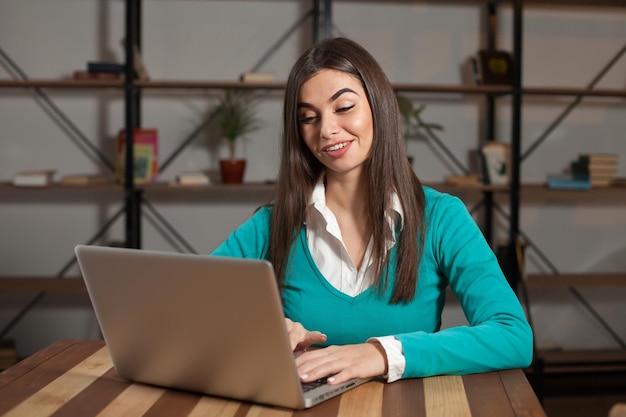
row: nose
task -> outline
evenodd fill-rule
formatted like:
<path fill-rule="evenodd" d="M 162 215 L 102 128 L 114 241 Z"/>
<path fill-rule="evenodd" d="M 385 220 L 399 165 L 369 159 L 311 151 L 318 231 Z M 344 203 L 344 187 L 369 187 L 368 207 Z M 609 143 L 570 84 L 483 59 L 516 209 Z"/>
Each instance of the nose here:
<path fill-rule="evenodd" d="M 321 124 L 320 135 L 322 139 L 330 139 L 340 131 L 339 125 L 338 125 L 336 117 L 332 115 L 325 115 L 321 120 Z"/>

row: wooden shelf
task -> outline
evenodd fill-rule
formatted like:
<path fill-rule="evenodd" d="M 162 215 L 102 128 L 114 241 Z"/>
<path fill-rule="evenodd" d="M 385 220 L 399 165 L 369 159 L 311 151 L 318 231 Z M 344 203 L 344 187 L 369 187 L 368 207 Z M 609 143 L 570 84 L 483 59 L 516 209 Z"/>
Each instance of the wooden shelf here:
<path fill-rule="evenodd" d="M 283 90 L 285 87 L 285 82 L 281 81 L 265 82 L 246 82 L 227 80 L 142 80 L 138 80 L 134 82 L 138 88 L 149 89 L 256 89 Z"/>
<path fill-rule="evenodd" d="M 599 187 L 588 190 L 563 190 L 547 188 L 544 183 L 523 184 L 520 189 L 522 199 L 527 203 L 548 201 L 553 202 L 593 204 L 622 203 L 626 200 L 626 186 Z M 138 188 L 151 193 L 191 194 L 196 193 L 222 194 L 271 193 L 275 185 L 271 182 L 252 182 L 232 185 L 219 183 L 207 185 L 181 185 L 165 182 L 157 182 L 135 186 Z M 65 185 L 58 183 L 41 187 L 17 187 L 8 182 L 0 182 L 0 193 L 6 192 L 32 194 L 47 192 L 58 192 L 77 193 L 91 191 L 120 191 L 124 188 L 121 184 L 113 182 L 105 184 L 81 185 Z M 422 184 L 449 194 L 465 194 L 491 192 L 507 199 L 510 187 L 506 185 L 491 185 L 487 184 L 475 185 L 455 185 L 442 182 L 427 181 Z"/>
<path fill-rule="evenodd" d="M 149 191 L 160 191 L 183 192 L 188 191 L 197 192 L 216 191 L 214 192 L 231 191 L 241 192 L 260 191 L 272 191 L 274 187 L 274 183 L 270 182 L 245 182 L 241 184 L 223 184 L 221 183 L 205 185 L 182 185 L 174 183 L 159 182 L 138 186 L 142 189 Z"/>
<path fill-rule="evenodd" d="M 596 7 L 600 6 L 609 7 L 620 7 L 622 8 L 626 6 L 626 3 L 622 0 L 523 0 L 524 5 L 548 5 L 552 6 L 556 5 L 567 6 L 585 6 Z"/>
<path fill-rule="evenodd" d="M 0 192 L 5 191 L 30 192 L 49 191 L 75 191 L 98 190 L 122 190 L 123 186 L 120 184 L 112 182 L 105 184 L 79 185 L 65 185 L 57 183 L 45 186 L 15 186 L 10 182 L 0 182 Z"/>
<path fill-rule="evenodd" d="M 170 192 L 174 193 L 191 192 L 226 192 L 245 193 L 250 192 L 265 191 L 269 192 L 273 190 L 274 186 L 274 182 L 249 182 L 241 184 L 225 184 L 219 183 L 207 185 L 180 185 L 175 183 L 161 182 L 137 185 L 136 188 L 151 192 Z M 57 183 L 47 186 L 25 187 L 17 187 L 8 182 L 2 182 L 0 185 L 0 191 L 14 190 L 28 192 L 47 191 L 75 191 L 98 190 L 120 190 L 123 188 L 121 184 L 117 183 L 86 185 L 65 185 Z M 454 185 L 441 182 L 426 182 L 422 184 L 441 191 L 454 193 L 456 191 L 472 192 L 473 191 L 479 192 L 490 191 L 497 193 L 505 193 L 509 191 L 509 187 L 501 185 L 490 185 L 486 184 L 478 185 Z"/>
<path fill-rule="evenodd" d="M 123 81 L 119 80 L 86 80 L 60 79 L 56 80 L 52 79 L 36 79 L 22 80 L 0 79 L 0 88 L 48 88 L 71 89 L 82 89 L 86 88 L 90 89 L 109 88 L 114 88 L 121 89 L 123 86 Z"/>
<path fill-rule="evenodd" d="M 393 83 L 393 87 L 395 91 L 402 92 L 438 93 L 446 93 L 455 94 L 453 93 L 482 95 L 489 94 L 509 94 L 513 91 L 510 86 L 502 85 L 446 85 L 428 84 L 406 83 Z"/>
<path fill-rule="evenodd" d="M 19 293 L 17 292 L 28 293 L 36 293 L 41 292 L 63 294 L 79 294 L 86 293 L 87 291 L 82 277 L 62 278 L 26 277 L 0 277 L 0 293 L 4 292 Z"/>
<path fill-rule="evenodd" d="M 146 89 L 251 89 L 283 90 L 285 86 L 285 81 L 261 82 L 244 82 L 233 80 L 136 80 L 134 83 L 137 88 Z M 489 94 L 504 95 L 513 93 L 511 86 L 499 85 L 426 84 L 414 83 L 393 83 L 394 91 L 402 92 L 483 95 Z M 36 79 L 22 80 L 0 79 L 0 88 L 51 88 L 66 89 L 123 88 L 123 80 L 90 80 L 56 79 Z M 601 97 L 626 97 L 626 89 L 595 89 L 564 87 L 524 87 L 521 91 L 522 95 L 545 96 L 578 96 Z"/>
<path fill-rule="evenodd" d="M 617 186 L 595 187 L 588 190 L 552 189 L 547 187 L 545 183 L 535 183 L 533 184 L 523 184 L 520 188 L 520 194 L 523 204 L 567 204 L 571 205 L 573 204 L 589 206 L 604 206 L 608 204 L 626 204 L 626 187 L 622 186 Z"/>
<path fill-rule="evenodd" d="M 626 5 L 623 0 L 559 0 L 523 0 L 523 5 L 545 5 L 556 6 L 560 5 L 565 6 L 588 6 L 595 7 L 599 6 L 616 7 L 625 7 Z M 466 4 L 470 5 L 475 4 L 486 4 L 493 0 L 438 0 L 437 3 L 444 4 Z M 352 2 L 357 3 L 381 3 L 381 0 L 334 0 L 335 2 L 344 3 L 348 3 Z M 388 3 L 415 3 L 417 0 L 387 0 Z M 504 4 L 508 4 L 512 3 L 512 0 L 500 0 L 500 3 Z"/>
<path fill-rule="evenodd" d="M 626 97 L 626 89 L 594 89 L 582 88 L 560 87 L 524 87 L 521 92 L 525 95 L 564 96 L 577 96 L 600 97 Z"/>
<path fill-rule="evenodd" d="M 456 185 L 443 182 L 422 182 L 423 185 L 433 188 L 439 191 L 448 193 L 453 194 L 461 192 L 480 192 L 480 193 L 488 191 L 496 193 L 506 193 L 510 191 L 510 187 L 505 185 L 491 185 L 487 184 L 471 185 Z"/>
<path fill-rule="evenodd" d="M 600 272 L 596 273 L 543 274 L 529 274 L 525 280 L 527 288 L 568 288 L 572 287 L 579 288 L 618 287 L 626 287 L 626 273 L 605 273 Z"/>

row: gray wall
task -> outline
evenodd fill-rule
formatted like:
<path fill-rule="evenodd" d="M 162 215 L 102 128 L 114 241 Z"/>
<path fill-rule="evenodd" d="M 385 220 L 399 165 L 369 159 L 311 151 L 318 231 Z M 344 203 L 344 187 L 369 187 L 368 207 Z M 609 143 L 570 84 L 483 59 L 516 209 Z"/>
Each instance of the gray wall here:
<path fill-rule="evenodd" d="M 144 4 L 143 57 L 153 79 L 233 80 L 252 66 L 310 7 L 309 1 L 185 1 L 145 0 Z M 461 63 L 484 44 L 483 17 L 477 6 L 438 5 L 434 2 L 375 2 L 337 1 L 333 12 L 338 34 L 358 40 L 377 57 L 392 81 L 440 84 L 461 83 Z M 66 78 L 92 60 L 123 60 L 124 2 L 88 0 L 0 0 L 0 47 L 32 78 Z M 122 194 L 114 191 L 65 192 L 1 191 L 0 196 L 0 275 L 55 276 L 72 257 L 73 245 L 86 242 L 121 206 Z M 529 86 L 585 87 L 626 41 L 626 9 L 569 7 L 532 7 L 525 14 L 523 80 Z M 562 272 L 626 270 L 626 198 L 587 203 L 545 197 L 527 202 L 521 212 L 521 227 Z M 100 172 L 104 170 L 30 91 L 4 88 L 0 92 L 0 180 L 8 181 L 15 172 L 26 169 L 56 168 L 59 175 Z M 542 182 L 549 173 L 559 172 L 581 152 L 613 151 L 626 158 L 624 99 L 585 99 L 522 166 L 523 182 Z M 149 196 L 155 206 L 201 254 L 210 251 L 268 196 L 202 196 L 186 194 Z M 615 342 L 566 290 L 531 291 L 536 330 L 541 343 L 556 342 L 569 348 L 615 347 Z M 21 355 L 29 354 L 62 337 L 97 338 L 97 325 L 85 297 L 48 296 L 11 331 Z M 214 102 L 216 93 L 199 90 L 175 91 L 145 91 L 143 103 L 143 126 L 158 128 L 161 156 L 169 155 L 196 127 L 202 114 Z M 110 156 L 113 151 L 114 137 L 123 124 L 123 95 L 121 91 L 47 90 L 49 97 L 80 129 Z M 422 94 L 417 101 L 429 104 L 423 118 L 446 126 L 439 136 L 460 160 L 467 163 L 482 131 L 482 98 L 473 96 Z M 276 92 L 265 95 L 260 112 L 264 126 L 247 140 L 240 153 L 249 158 L 247 182 L 275 178 L 279 151 L 281 94 Z M 524 97 L 522 138 L 525 150 L 565 109 L 573 97 Z M 214 170 L 225 148 L 210 149 L 208 139 L 202 134 L 161 176 L 167 182 L 182 170 Z M 311 42 L 311 26 L 308 20 L 260 67 L 283 81 L 295 59 Z M 411 141 L 409 152 L 416 156 L 415 171 L 424 181 L 439 182 L 455 169 L 428 140 Z M 625 290 L 587 289 L 583 293 L 625 339 Z M 147 214 L 143 227 L 145 249 L 178 250 Z M 31 299 L 29 295 L 0 295 L 0 329 Z M 497 140 L 510 140 L 510 100 L 498 100 Z M 597 87 L 626 88 L 626 59 L 622 58 Z M 498 47 L 511 50 L 511 11 L 504 7 L 500 22 Z M 123 222 L 120 218 L 100 243 L 123 240 Z M 444 318 L 446 326 L 464 322 L 462 312 L 454 305 Z M 529 272 L 547 272 L 546 266 L 530 253 L 527 265 Z M 506 218 L 497 216 L 497 235 L 506 234 Z M 0 78 L 10 78 L 16 74 L 0 62 Z M 621 161 L 618 174 L 626 177 L 626 163 Z M 79 274 L 74 267 L 68 275 Z"/>

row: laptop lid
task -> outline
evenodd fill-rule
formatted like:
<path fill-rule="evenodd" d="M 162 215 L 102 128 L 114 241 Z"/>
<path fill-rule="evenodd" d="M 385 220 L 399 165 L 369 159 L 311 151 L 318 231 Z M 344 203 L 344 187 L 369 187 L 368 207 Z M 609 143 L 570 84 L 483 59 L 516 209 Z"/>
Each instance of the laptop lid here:
<path fill-rule="evenodd" d="M 80 245 L 74 249 L 97 318 L 117 373 L 120 377 L 134 381 L 241 400 L 293 408 L 305 408 L 336 395 L 364 381 L 352 381 L 345 387 L 326 386 L 325 391 L 311 394 L 314 398 L 305 400 L 284 323 L 284 316 L 273 268 L 268 261 Z"/>

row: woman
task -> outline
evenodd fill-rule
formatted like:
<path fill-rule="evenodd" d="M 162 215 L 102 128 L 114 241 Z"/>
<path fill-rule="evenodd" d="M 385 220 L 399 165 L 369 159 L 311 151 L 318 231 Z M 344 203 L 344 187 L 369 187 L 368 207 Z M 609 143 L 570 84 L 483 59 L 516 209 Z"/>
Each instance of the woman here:
<path fill-rule="evenodd" d="M 528 366 L 532 355 L 532 333 L 516 296 L 508 285 L 489 246 L 460 199 L 421 186 L 406 157 L 395 93 L 377 61 L 359 45 L 347 39 L 336 38 L 319 42 L 298 59 L 289 76 L 285 93 L 282 156 L 273 205 L 261 208 L 214 251 L 213 255 L 268 259 L 274 266 L 280 284 L 287 327 L 294 350 L 299 352 L 296 361 L 301 379 L 306 382 L 330 375 L 329 383 L 338 383 L 356 377 L 385 376 L 390 383 L 398 379 L 443 374 L 462 374 Z M 448 284 L 460 302 L 470 325 L 439 331 L 446 289 Z M 311 344 L 325 348 L 306 350 Z"/>

